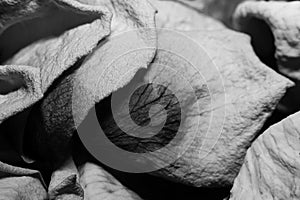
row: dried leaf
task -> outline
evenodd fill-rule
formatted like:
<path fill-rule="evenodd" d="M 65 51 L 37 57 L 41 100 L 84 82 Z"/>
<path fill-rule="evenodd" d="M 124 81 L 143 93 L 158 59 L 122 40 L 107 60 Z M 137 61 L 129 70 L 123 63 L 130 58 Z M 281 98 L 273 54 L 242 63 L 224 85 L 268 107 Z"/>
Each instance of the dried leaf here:
<path fill-rule="evenodd" d="M 52 173 L 51 180 L 48 190 L 50 200 L 52 199 L 55 200 L 79 199 L 83 199 L 84 194 L 82 189 L 79 183 L 79 176 L 77 168 L 74 163 L 72 158 L 68 158 L 65 162 L 60 168 L 56 170 Z"/>
<path fill-rule="evenodd" d="M 299 155 L 300 149 L 299 141 L 300 133 L 300 113 L 292 115 L 280 122 L 272 126 L 256 139 L 248 151 L 243 165 L 238 176 L 234 182 L 234 185 L 231 191 L 231 200 L 238 200 L 242 199 L 246 200 L 251 199 L 263 200 L 272 199 L 288 199 L 295 200 L 300 198 L 300 159 Z"/>
<path fill-rule="evenodd" d="M 215 31 L 184 31 L 186 38 L 190 38 L 197 43 L 192 43 L 179 39 L 178 35 L 171 31 L 160 31 L 158 37 L 159 50 L 154 61 L 147 71 L 135 77 L 130 84 L 112 95 L 111 99 L 100 103 L 97 114 L 101 127 L 106 135 L 115 145 L 124 150 L 124 155 L 120 157 L 118 162 L 117 154 L 112 154 L 105 145 L 95 136 L 86 145 L 91 145 L 95 141 L 102 156 L 104 151 L 110 152 L 108 159 L 122 167 L 126 165 L 126 161 L 132 159 L 127 155 L 127 151 L 134 152 L 132 162 L 145 163 L 146 168 L 151 165 L 160 167 L 170 163 L 170 165 L 152 173 L 171 180 L 195 186 L 221 187 L 230 186 L 240 169 L 247 149 L 280 99 L 284 94 L 287 88 L 293 86 L 292 82 L 276 73 L 260 62 L 254 53 L 250 43 L 250 39 L 245 35 L 224 29 Z M 166 152 L 160 154 L 159 150 L 172 142 L 175 135 L 181 135 L 178 144 L 183 144 L 171 148 Z M 162 88 L 148 83 L 162 83 L 167 89 Z M 202 51 L 198 52 L 199 46 L 203 48 L 207 54 Z M 110 106 L 110 101 L 117 101 L 114 106 Z M 91 137 L 90 132 L 86 133 L 86 137 Z M 185 145 L 191 139 L 191 145 Z"/>
<path fill-rule="evenodd" d="M 300 70 L 299 66 L 300 62 L 300 42 L 299 37 L 300 31 L 299 26 L 300 28 L 300 3 L 296 1 L 292 2 L 262 2 L 246 2 L 242 4 L 236 9 L 234 17 L 235 19 L 235 27 L 239 30 L 247 33 L 251 35 L 256 49 L 258 53 L 261 57 L 276 57 L 278 66 L 280 72 L 296 80 L 300 80 Z M 276 52 L 272 49 L 275 44 Z"/>
<path fill-rule="evenodd" d="M 101 200 L 103 199 L 108 200 L 113 200 L 117 199 L 122 200 L 140 200 L 141 198 L 124 186 L 117 180 L 111 175 L 102 168 L 92 163 L 86 163 L 80 167 L 80 183 L 84 189 L 85 193 L 85 200 Z"/>
<path fill-rule="evenodd" d="M 114 1 L 105 1 L 97 2 L 114 9 L 114 16 L 112 20 L 112 35 L 102 42 L 96 50 L 90 56 L 86 58 L 78 69 L 73 73 L 68 74 L 56 84 L 43 101 L 32 114 L 29 132 L 33 133 L 33 138 L 38 138 L 38 141 L 30 141 L 35 143 L 36 151 L 39 155 L 39 158 L 47 160 L 63 160 L 69 153 L 71 138 L 76 127 L 85 117 L 94 104 L 124 85 L 132 78 L 138 69 L 147 67 L 154 57 L 156 50 L 156 33 L 154 28 L 154 17 L 155 11 L 151 5 L 145 0 L 132 0 L 124 2 Z M 124 81 L 119 78 L 126 74 L 127 78 Z M 143 49 L 137 53 L 137 49 Z M 119 28 L 118 24 L 123 24 Z M 119 59 L 121 55 L 122 59 Z"/>

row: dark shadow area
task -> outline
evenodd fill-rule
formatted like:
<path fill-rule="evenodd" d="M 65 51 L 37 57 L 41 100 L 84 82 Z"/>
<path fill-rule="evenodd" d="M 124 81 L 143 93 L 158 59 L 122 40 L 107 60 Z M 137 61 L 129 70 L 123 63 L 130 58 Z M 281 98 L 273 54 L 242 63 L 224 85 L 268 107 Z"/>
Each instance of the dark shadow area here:
<path fill-rule="evenodd" d="M 25 86 L 25 82 L 23 77 L 19 74 L 9 73 L 5 75 L 0 75 L 0 95 L 6 95 L 10 93 L 18 90 Z"/>
<path fill-rule="evenodd" d="M 148 174 L 144 173 L 140 174 L 127 173 L 118 171 L 114 169 L 108 167 L 97 161 L 88 151 L 84 146 L 80 140 L 79 136 L 76 133 L 74 136 L 74 147 L 73 154 L 75 162 L 78 166 L 87 162 L 92 162 L 99 165 L 111 174 L 119 181 L 125 186 L 136 193 L 144 200 L 164 200 L 169 199 L 180 200 L 184 199 L 211 200 L 222 200 L 230 194 L 230 188 L 198 188 L 185 185 L 178 183 L 173 182 Z"/>
<path fill-rule="evenodd" d="M 45 13 L 42 17 L 40 17 L 19 22 L 11 26 L 2 33 L 0 37 L 0 63 L 4 62 L 10 58 L 21 49 L 31 44 L 36 41 L 46 38 L 58 36 L 65 32 L 67 30 L 69 30 L 78 26 L 84 24 L 91 22 L 99 17 L 83 14 L 73 12 L 75 11 L 60 8 L 53 4 L 51 4 Z"/>
<path fill-rule="evenodd" d="M 245 24 L 242 28 L 241 26 L 241 31 L 251 36 L 251 44 L 256 54 L 260 59 L 262 62 L 276 71 L 278 71 L 275 56 L 276 47 L 275 46 L 275 41 L 274 36 L 268 24 L 267 24 L 262 20 L 252 17 L 254 18 L 243 19 L 246 21 L 242 23 Z"/>
<path fill-rule="evenodd" d="M 275 57 L 276 48 L 275 43 L 275 39 L 269 25 L 264 21 L 260 19 L 253 17 L 242 19 L 245 20 L 241 23 L 244 24 L 241 28 L 241 31 L 251 36 L 251 44 L 256 54 L 262 62 L 277 72 L 280 73 L 278 70 L 278 65 L 277 61 Z M 290 115 L 300 110 L 300 97 L 299 93 L 300 91 L 300 87 L 299 82 L 295 82 L 296 86 L 292 88 L 288 89 L 284 97 L 282 98 L 277 107 L 272 114 L 267 120 L 263 127 L 257 136 L 261 134 L 268 128 L 272 125 L 279 122 Z"/>

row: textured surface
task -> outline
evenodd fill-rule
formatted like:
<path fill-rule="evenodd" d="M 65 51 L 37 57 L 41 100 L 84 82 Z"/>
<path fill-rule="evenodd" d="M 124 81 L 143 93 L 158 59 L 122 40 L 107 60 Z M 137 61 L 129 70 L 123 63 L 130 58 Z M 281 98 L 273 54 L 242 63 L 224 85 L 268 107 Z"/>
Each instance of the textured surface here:
<path fill-rule="evenodd" d="M 41 13 L 42 7 L 42 3 L 38 0 L 1 0 L 0 3 L 0 33 L 1 35 L 2 31 L 11 25 L 27 18 L 32 18 L 40 16 L 42 12 Z"/>
<path fill-rule="evenodd" d="M 92 163 L 86 163 L 80 167 L 79 172 L 80 170 L 80 183 L 84 189 L 85 193 L 85 200 L 117 200 L 115 199 L 122 200 L 140 200 L 141 198 L 139 197 L 123 185 L 111 175 L 102 168 Z"/>
<path fill-rule="evenodd" d="M 47 199 L 47 192 L 38 179 L 30 177 L 23 176 L 21 177 L 10 177 L 2 178 L 0 181 L 0 199 L 3 200 L 15 200 L 19 199 L 26 200 L 36 200 Z"/>
<path fill-rule="evenodd" d="M 280 72 L 288 76 L 297 80 L 300 80 L 300 41 L 299 37 L 300 31 L 300 4 L 298 1 L 290 2 L 262 2 L 247 2 L 243 3 L 236 9 L 234 17 L 235 21 L 235 27 L 239 30 L 246 32 L 253 36 L 253 40 L 257 41 L 259 50 L 264 52 L 260 54 L 267 54 L 269 49 L 274 45 L 276 49 L 275 55 Z M 266 29 L 260 29 L 259 27 L 261 23 L 260 21 L 264 22 L 269 28 L 271 30 L 274 37 L 275 43 L 270 45 L 267 41 L 272 39 L 272 35 L 266 35 Z"/>
<path fill-rule="evenodd" d="M 47 194 L 43 180 L 40 173 L 37 171 L 13 166 L 0 162 L 0 200 L 10 200 L 21 199 L 28 200 L 35 199 L 33 200 L 45 199 L 47 196 Z"/>
<path fill-rule="evenodd" d="M 1 111 L 0 116 L 0 124 L 6 119 L 11 116 L 21 111 L 30 106 L 38 100 L 43 96 L 40 79 L 40 73 L 39 69 L 33 67 L 27 66 L 20 66 L 6 65 L 4 66 L 0 66 L 0 84 L 1 82 L 0 91 L 0 107 Z"/>
<path fill-rule="evenodd" d="M 133 0 L 131 1 L 122 2 L 98 1 L 97 3 L 107 6 L 113 13 L 111 28 L 111 35 L 100 43 L 91 55 L 75 66 L 75 70 L 70 71 L 62 78 L 57 81 L 44 99 L 40 105 L 36 105 L 31 115 L 31 122 L 28 126 L 28 132 L 32 134 L 31 138 L 36 138 L 37 141 L 31 140 L 28 145 L 34 146 L 33 156 L 53 163 L 53 160 L 63 160 L 70 152 L 70 142 L 74 131 L 76 127 L 85 117 L 90 109 L 98 102 L 112 92 L 125 85 L 134 75 L 138 69 L 146 67 L 152 60 L 156 51 L 156 32 L 154 28 L 154 17 L 155 11 L 151 4 L 144 0 Z M 127 76 L 123 79 L 120 78 L 125 75 Z M 122 23 L 122 27 L 117 25 Z"/>
<path fill-rule="evenodd" d="M 295 200 L 300 198 L 300 155 L 299 157 L 300 147 L 299 141 L 300 135 L 300 113 L 293 114 L 279 123 L 272 126 L 261 135 L 252 145 L 248 151 L 244 163 L 231 191 L 231 200 L 254 200 L 286 199 Z"/>
<path fill-rule="evenodd" d="M 231 26 L 232 22 L 232 15 L 237 5 L 242 2 L 248 0 L 228 0 L 230 1 L 222 0 L 162 0 L 165 1 L 174 1 L 193 9 L 201 13 L 205 14 L 223 22 L 224 23 L 229 26 Z"/>
<path fill-rule="evenodd" d="M 58 77 L 66 70 L 77 62 L 81 58 L 91 52 L 102 38 L 109 34 L 110 15 L 107 9 L 98 6 L 94 7 L 79 4 L 75 4 L 73 8 L 72 5 L 63 5 L 66 9 L 60 9 L 56 6 L 52 5 L 48 11 L 49 13 L 44 17 L 37 19 L 37 23 L 33 23 L 33 26 L 26 26 L 26 22 L 8 28 L 6 32 L 10 33 L 10 29 L 16 32 L 23 31 L 17 27 L 27 27 L 24 33 L 25 40 L 29 40 L 34 39 L 27 36 L 31 35 L 29 29 L 34 30 L 34 35 L 38 38 L 42 36 L 46 37 L 34 42 L 16 54 L 14 57 L 7 61 L 5 66 L 0 66 L 2 84 L 1 93 L 5 94 L 0 97 L 0 108 L 2 109 L 0 122 L 9 117 L 25 109 L 41 99 L 43 95 L 57 77 Z M 61 34 L 59 37 L 55 34 L 47 37 L 43 34 L 48 31 L 51 35 L 51 29 L 42 29 L 45 27 L 38 27 L 39 23 L 46 25 L 50 18 L 51 23 L 55 22 L 57 27 L 64 26 L 69 27 L 65 30 L 60 30 Z M 16 135 L 18 146 L 15 148 L 23 154 L 23 133 L 25 127 L 21 130 L 15 130 L 14 127 L 10 130 Z M 78 27 L 72 27 L 59 19 L 63 16 L 68 17 L 72 16 L 76 20 L 71 22 Z M 16 40 L 16 46 L 12 45 L 14 50 L 18 49 L 18 43 L 23 43 L 23 41 Z M 48 14 L 54 11 L 58 16 L 53 17 Z M 5 55 L 6 49 L 0 52 Z M 10 42 L 13 38 L 5 38 Z M 78 12 L 77 18 L 73 11 Z M 26 126 L 26 122 L 21 125 L 19 126 Z M 89 17 L 83 17 L 88 15 L 89 13 Z M 5 48 L 5 44 L 1 47 Z M 8 51 L 13 51 L 8 48 Z M 11 91 L 7 90 L 8 87 Z"/>
<path fill-rule="evenodd" d="M 225 27 L 222 23 L 212 18 L 199 13 L 198 12 L 183 5 L 177 2 L 152 0 L 151 3 L 155 6 L 158 11 L 156 18 L 156 24 L 158 28 L 168 28 L 176 30 L 186 31 L 195 30 L 206 30 L 221 29 Z"/>
<path fill-rule="evenodd" d="M 1 149 L 0 160 L 15 164 L 22 163 L 21 157 L 17 154 L 23 154 L 23 142 L 26 138 L 30 140 L 27 134 L 24 138 L 24 129 L 26 125 L 29 109 L 33 104 L 43 98 L 43 95 L 57 77 L 79 60 L 82 57 L 90 53 L 102 38 L 109 34 L 110 14 L 106 8 L 97 6 L 93 7 L 78 3 L 77 1 L 56 1 L 55 5 L 46 1 L 7 1 L 0 1 L 0 17 L 1 49 L 1 63 L 24 46 L 27 47 L 15 56 L 0 66 L 0 119 Z M 17 167 L 0 162 L 1 188 L 1 199 L 45 199 L 47 195 L 45 188 L 41 183 L 43 180 L 37 171 Z M 71 16 L 72 20 L 68 23 L 64 22 Z M 57 26 L 46 28 L 52 24 Z M 7 136 L 13 141 L 7 141 Z M 42 11 L 44 15 L 39 15 Z M 63 21 L 61 16 L 65 16 Z M 57 15 L 52 16 L 53 12 Z M 23 37 L 19 36 L 21 32 Z"/>
<path fill-rule="evenodd" d="M 195 57 L 196 46 L 190 45 L 185 47 L 185 41 L 176 40 L 182 45 L 174 47 L 174 39 L 172 34 L 159 33 L 159 50 L 155 59 L 149 69 L 144 75 L 137 77 L 137 80 L 142 79 L 144 84 L 161 80 L 165 80 L 165 85 L 169 85 L 172 92 L 182 99 L 180 106 L 189 111 L 180 117 L 180 112 L 175 108 L 179 105 L 170 93 L 160 89 L 156 89 L 149 85 L 140 92 L 132 93 L 132 88 L 137 87 L 133 83 L 142 84 L 138 81 L 134 82 L 116 93 L 116 99 L 120 99 L 119 95 L 126 94 L 119 108 L 114 108 L 115 111 L 109 111 L 107 106 L 99 107 L 100 125 L 115 143 L 127 150 L 141 153 L 156 150 L 162 146 L 177 130 L 177 125 L 181 124 L 184 137 L 183 141 L 192 135 L 195 130 L 197 131 L 195 137 L 185 153 L 176 161 L 168 167 L 153 173 L 171 180 L 196 186 L 222 187 L 231 185 L 241 166 L 247 149 L 269 115 L 285 92 L 286 88 L 293 85 L 290 81 L 270 69 L 259 61 L 252 50 L 249 37 L 243 34 L 224 29 L 216 31 L 197 31 L 183 32 L 195 41 L 206 51 L 207 55 L 200 53 Z M 136 129 L 126 118 L 127 103 L 132 101 L 135 106 L 130 108 L 133 113 L 131 117 L 136 119 L 139 125 L 147 124 L 148 116 L 159 116 L 166 108 L 171 116 L 170 120 L 162 131 L 165 135 L 160 138 L 151 136 L 149 140 L 134 140 L 124 136 L 122 130 Z M 153 158 L 155 164 L 170 162 L 183 149 L 178 149 L 158 158 Z M 150 108 L 157 104 L 167 106 L 153 113 L 149 114 Z M 114 119 L 105 116 L 101 117 L 101 111 L 114 112 Z M 191 93 L 183 80 L 187 80 L 196 93 Z M 192 67 L 187 61 L 193 63 L 199 56 L 201 61 Z M 176 56 L 182 53 L 184 48 L 186 52 L 184 59 Z M 146 136 L 154 133 L 143 131 L 139 134 Z M 167 66 L 164 70 L 156 66 Z M 171 54 L 169 49 L 177 50 Z M 170 67 L 176 74 L 168 70 Z M 192 97 L 196 94 L 197 99 Z"/>
<path fill-rule="evenodd" d="M 70 158 L 65 161 L 65 163 L 52 173 L 51 180 L 48 188 L 49 198 L 55 200 L 59 200 L 78 199 L 83 200 L 84 196 L 84 192 L 79 183 L 79 174 L 77 168 L 74 163 L 72 158 Z"/>

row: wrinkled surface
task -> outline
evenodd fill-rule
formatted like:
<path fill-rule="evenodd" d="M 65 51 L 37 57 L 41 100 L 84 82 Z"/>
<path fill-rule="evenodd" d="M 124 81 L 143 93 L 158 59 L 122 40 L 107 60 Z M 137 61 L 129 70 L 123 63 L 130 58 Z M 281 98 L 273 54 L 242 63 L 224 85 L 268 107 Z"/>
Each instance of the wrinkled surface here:
<path fill-rule="evenodd" d="M 183 155 L 171 165 L 153 173 L 159 176 L 183 183 L 195 186 L 221 187 L 230 186 L 237 174 L 242 163 L 247 149 L 269 115 L 285 92 L 286 89 L 294 84 L 270 69 L 260 62 L 252 50 L 249 36 L 224 29 L 216 31 L 193 31 L 183 33 L 195 41 L 207 52 L 207 56 L 202 54 L 195 56 L 193 46 L 186 47 L 184 41 L 178 41 L 182 45 L 174 47 L 172 34 L 163 35 L 163 31 L 159 33 L 159 50 L 149 70 L 137 78 L 143 81 L 134 81 L 126 87 L 115 93 L 116 99 L 120 99 L 119 95 L 123 95 L 119 108 L 114 108 L 112 112 L 105 104 L 97 108 L 101 126 L 110 139 L 118 146 L 130 151 L 142 153 L 159 149 L 177 130 L 178 123 L 182 125 L 183 141 L 192 136 L 196 128 L 196 135 L 191 144 Z M 136 140 L 124 135 L 123 130 L 129 130 L 133 128 L 128 120 L 126 103 L 133 101 L 129 109 L 133 112 L 131 116 L 138 125 L 142 126 L 148 123 L 149 116 L 158 116 L 163 115 L 164 109 L 168 110 L 171 117 L 160 133 L 163 133 L 161 137 L 153 137 L 143 140 Z M 181 97 L 182 101 L 177 102 L 167 90 L 163 90 L 147 84 L 157 81 L 162 78 L 176 97 Z M 167 154 L 152 158 L 155 164 L 164 163 L 175 157 L 182 149 L 176 149 Z M 169 66 L 179 74 L 189 80 L 189 84 L 194 88 L 195 94 L 190 93 L 184 85 L 185 81 L 168 71 Z M 182 54 L 183 50 L 187 51 L 185 59 L 192 63 L 197 57 L 201 56 L 201 61 L 192 67 L 185 61 L 176 56 Z M 179 105 L 189 111 L 180 119 L 180 112 L 175 110 Z M 146 84 L 141 92 L 132 93 L 132 89 L 140 84 Z M 104 109 L 108 113 L 114 112 L 114 118 L 100 116 Z M 150 113 L 150 108 L 158 103 L 164 107 Z M 169 48 L 178 50 L 173 54 L 168 53 Z M 143 137 L 154 133 L 142 131 Z M 168 67 L 163 70 L 157 64 Z M 204 83 L 199 71 L 205 78 Z M 197 99 L 192 97 L 196 95 Z"/>
<path fill-rule="evenodd" d="M 177 2 L 165 1 L 152 0 L 151 3 L 155 6 L 158 11 L 156 18 L 156 23 L 157 27 L 162 28 L 169 28 L 175 30 L 187 31 L 194 30 L 208 30 L 221 29 L 225 27 L 222 23 L 212 18 L 199 13 L 198 12 L 183 5 Z"/>
<path fill-rule="evenodd" d="M 41 103 L 35 107 L 32 113 L 31 122 L 28 127 L 27 131 L 33 135 L 30 137 L 38 139 L 30 141 L 28 145 L 34 146 L 35 150 L 32 153 L 34 156 L 47 161 L 56 160 L 63 160 L 70 152 L 70 141 L 77 125 L 79 125 L 92 107 L 103 98 L 124 85 L 128 82 L 139 68 L 146 68 L 148 64 L 152 61 L 156 51 L 156 33 L 154 29 L 154 17 L 155 11 L 151 4 L 144 0 L 133 0 L 131 1 L 122 2 L 114 1 L 116 2 L 105 1 L 97 2 L 114 10 L 115 14 L 112 19 L 112 30 L 111 35 L 98 46 L 91 55 L 77 65 L 81 67 L 64 75 L 64 78 L 59 80 Z M 118 80 L 124 75 L 129 76 L 121 82 Z M 118 26 L 121 22 L 123 26 Z M 136 49 L 140 49 L 137 53 Z"/>
<path fill-rule="evenodd" d="M 299 143 L 300 131 L 300 113 L 292 115 L 280 122 L 272 126 L 261 135 L 254 142 L 248 151 L 244 163 L 231 191 L 231 200 L 238 200 L 242 199 L 247 200 L 253 199 L 258 200 L 281 199 L 288 199 L 295 200 L 300 198 L 300 159 L 299 155 L 300 147 Z"/>
<path fill-rule="evenodd" d="M 265 2 L 261 1 L 259 2 L 247 2 L 243 3 L 236 9 L 234 17 L 235 21 L 235 27 L 239 30 L 249 33 L 253 38 L 258 50 L 258 54 L 265 57 L 269 54 L 273 54 L 277 60 L 278 67 L 280 72 L 293 79 L 300 80 L 300 41 L 299 37 L 300 31 L 300 4 L 298 1 L 290 2 Z M 272 53 L 272 46 L 275 45 L 276 50 Z M 267 30 L 269 28 L 272 33 L 268 36 Z M 266 24 L 267 28 L 262 27 L 262 22 Z M 272 40 L 274 36 L 274 45 Z"/>
<path fill-rule="evenodd" d="M 33 67 L 27 66 L 20 66 L 6 65 L 4 66 L 0 66 L 0 81 L 1 85 L 0 88 L 0 111 L 1 109 L 0 118 L 0 124 L 6 119 L 11 116 L 21 111 L 30 106 L 38 100 L 43 96 L 40 79 L 40 73 L 39 69 Z"/>
<path fill-rule="evenodd" d="M 49 197 L 50 199 L 57 200 L 78 199 L 79 199 L 83 200 L 84 194 L 84 192 L 79 183 L 79 174 L 77 168 L 74 163 L 72 158 L 70 158 L 65 161 L 65 163 L 52 173 L 50 184 L 48 189 Z"/>
<path fill-rule="evenodd" d="M 83 10 L 81 12 L 86 12 L 78 16 L 83 18 L 77 22 L 80 26 L 67 30 L 57 37 L 51 37 L 37 41 L 23 49 L 14 56 L 10 60 L 5 63 L 10 64 L 19 64 L 32 66 L 40 69 L 41 81 L 43 93 L 48 89 L 55 79 L 61 75 L 64 71 L 75 64 L 79 59 L 92 52 L 100 40 L 102 39 L 110 33 L 109 27 L 110 23 L 110 16 L 107 11 L 103 6 L 103 10 L 99 10 L 99 7 L 94 7 L 86 5 L 81 5 Z M 55 7 L 48 12 L 56 12 L 61 13 L 68 12 Z M 88 18 L 84 16 L 88 14 L 95 17 L 97 15 L 99 19 Z M 42 19 L 43 23 L 47 23 L 48 18 Z M 80 23 L 85 23 L 81 25 Z"/>
<path fill-rule="evenodd" d="M 47 196 L 47 194 L 43 180 L 39 172 L 34 170 L 26 169 L 9 165 L 2 162 L 0 162 L 0 199 L 10 200 L 21 199 L 27 200 L 36 199 L 36 200 L 41 199 L 45 199 Z"/>
<path fill-rule="evenodd" d="M 58 1 L 54 3 L 60 6 L 57 6 L 47 1 L 7 1 L 0 1 L 1 8 L 0 8 L 1 56 L 1 63 L 15 52 L 28 44 L 30 45 L 16 55 L 0 67 L 0 107 L 1 111 L 0 115 L 1 149 L 0 160 L 12 163 L 20 164 L 22 162 L 20 158 L 19 153 L 23 154 L 23 142 L 27 137 L 23 137 L 29 110 L 23 111 L 44 97 L 43 95 L 57 77 L 74 64 L 77 60 L 91 52 L 102 38 L 109 34 L 110 15 L 106 8 L 86 6 L 75 1 Z M 0 194 L 7 195 L 4 199 L 42 199 L 46 198 L 44 189 L 40 182 L 44 181 L 37 171 L 17 167 L 0 162 L 1 186 Z M 76 22 L 76 14 L 70 13 L 77 13 L 80 19 L 77 23 L 73 21 L 68 24 L 61 17 L 73 16 Z M 54 31 L 44 26 L 56 24 Z M 8 141 L 5 135 L 9 135 L 12 141 Z M 23 33 L 23 38 L 16 34 Z M 57 14 L 57 16 L 48 15 L 53 13 Z M 41 10 L 44 15 L 39 15 Z M 24 157 L 25 161 L 30 161 Z M 3 124 L 5 120 L 5 129 Z M 64 60 L 67 56 L 68 60 Z"/>
<path fill-rule="evenodd" d="M 75 64 L 80 59 L 90 53 L 96 46 L 101 39 L 110 33 L 109 27 L 110 21 L 110 15 L 106 8 L 98 6 L 93 7 L 77 3 L 74 3 L 74 7 L 72 9 L 72 5 L 64 5 L 65 8 L 71 7 L 70 11 L 66 9 L 61 9 L 53 5 L 49 11 L 49 13 L 53 12 L 57 14 L 56 18 L 48 14 L 43 18 L 39 18 L 36 23 L 32 23 L 32 28 L 36 30 L 35 37 L 39 38 L 39 37 L 44 35 L 43 28 L 38 26 L 39 23 L 46 24 L 49 20 L 49 24 L 56 23 L 57 27 L 64 26 L 69 28 L 66 30 L 59 30 L 59 32 L 63 32 L 58 36 L 52 36 L 38 40 L 23 49 L 7 62 L 5 64 L 15 65 L 19 62 L 19 65 L 26 65 L 32 67 L 23 67 L 28 71 L 32 71 L 36 73 L 39 85 L 39 96 L 35 95 L 32 99 L 28 94 L 26 101 L 19 101 L 21 109 L 17 109 L 10 105 L 3 109 L 11 109 L 14 113 L 22 111 L 22 110 L 30 105 L 26 102 L 30 100 L 32 104 L 40 100 L 42 96 L 49 88 L 52 83 L 66 70 Z M 14 102 L 25 95 L 16 93 L 8 94 L 6 98 L 15 98 Z M 15 133 L 20 140 L 23 140 L 23 130 L 19 133 Z M 67 18 L 64 19 L 71 19 L 69 23 L 59 19 L 63 16 Z M 18 67 L 10 66 L 16 71 L 18 70 Z M 78 26 L 73 28 L 71 24 L 75 24 Z M 18 26 L 12 26 L 11 29 L 18 28 Z M 5 102 L 3 101 L 1 106 L 6 106 Z M 23 155 L 23 143 L 21 148 L 21 152 Z M 46 29 L 46 31 L 52 32 L 52 29 Z M 76 16 L 73 11 L 79 12 Z M 35 85 L 37 84 L 37 80 L 34 81 Z M 10 32 L 10 28 L 6 31 Z M 7 112 L 3 112 L 0 114 L 4 114 Z M 26 136 L 29 140 L 30 136 Z M 26 90 L 20 90 L 24 92 Z"/>
<path fill-rule="evenodd" d="M 42 14 L 41 10 L 41 2 L 38 0 L 25 0 L 27 1 L 21 0 L 1 0 L 0 3 L 0 33 L 9 26 L 22 20 L 25 18 L 33 18 L 38 16 Z"/>
<path fill-rule="evenodd" d="M 246 0 L 195 0 L 167 0 L 168 1 L 174 1 L 182 4 L 186 6 L 194 9 L 201 13 L 205 14 L 223 22 L 224 23 L 229 26 L 231 26 L 232 22 L 232 15 L 237 5 Z M 167 1 L 165 0 L 163 0 L 163 1 Z"/>
<path fill-rule="evenodd" d="M 114 200 L 116 199 L 121 200 L 140 200 L 141 198 L 137 195 L 124 186 L 117 180 L 111 175 L 102 168 L 92 163 L 86 163 L 79 168 L 80 173 L 80 183 L 84 189 L 85 193 L 85 200 Z"/>
<path fill-rule="evenodd" d="M 39 180 L 35 178 L 31 177 L 21 176 L 23 177 L 8 177 L 0 179 L 0 199 L 3 200 L 14 200 L 18 199 L 27 200 L 36 200 L 47 199 L 47 193 L 45 189 Z"/>

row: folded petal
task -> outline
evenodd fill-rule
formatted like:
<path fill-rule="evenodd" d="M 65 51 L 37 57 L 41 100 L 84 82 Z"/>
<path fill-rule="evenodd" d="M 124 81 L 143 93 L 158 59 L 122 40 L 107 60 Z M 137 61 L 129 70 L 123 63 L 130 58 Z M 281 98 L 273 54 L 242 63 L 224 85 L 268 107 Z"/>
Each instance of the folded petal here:
<path fill-rule="evenodd" d="M 140 200 L 141 198 L 137 195 L 124 186 L 110 174 L 100 167 L 92 163 L 86 163 L 80 167 L 80 183 L 84 189 L 85 193 L 85 200 L 99 200 L 103 199 L 112 200 L 118 199 L 123 200 Z"/>
<path fill-rule="evenodd" d="M 300 147 L 299 143 L 300 131 L 300 113 L 297 113 L 272 126 L 254 141 L 247 153 L 244 163 L 239 173 L 238 177 L 234 180 L 234 185 L 231 191 L 231 200 L 237 200 L 242 199 L 249 200 L 255 199 L 259 200 L 272 199 L 300 199 L 300 160 L 299 155 Z"/>

